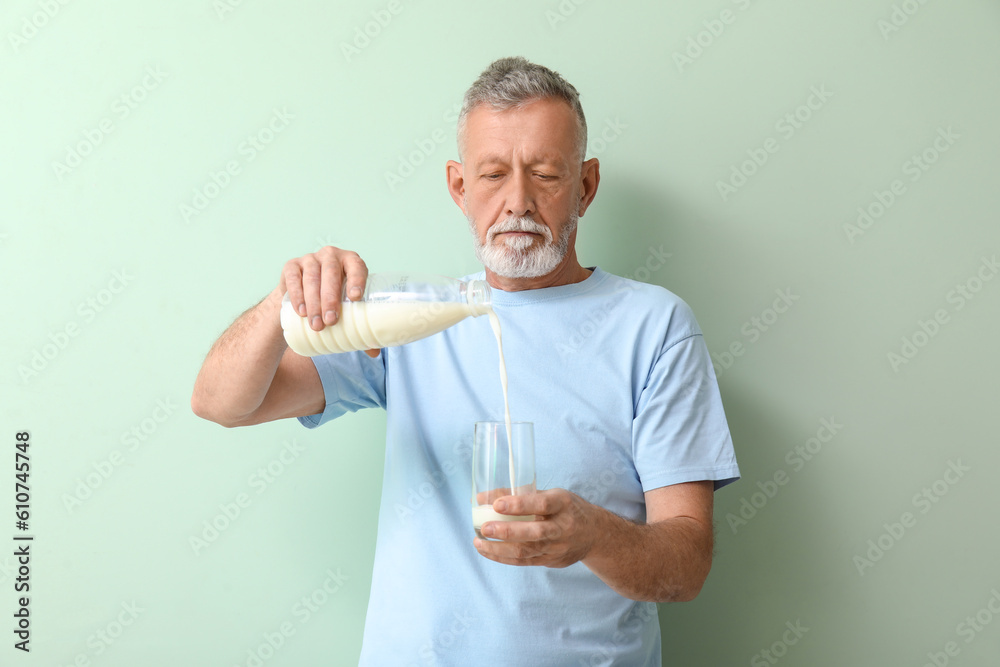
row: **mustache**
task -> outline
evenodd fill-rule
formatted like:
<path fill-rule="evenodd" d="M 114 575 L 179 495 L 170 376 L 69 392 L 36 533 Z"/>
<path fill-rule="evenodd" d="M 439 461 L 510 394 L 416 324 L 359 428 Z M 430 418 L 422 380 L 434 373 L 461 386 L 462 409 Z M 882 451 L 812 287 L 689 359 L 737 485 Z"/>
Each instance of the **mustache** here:
<path fill-rule="evenodd" d="M 538 223 L 531 218 L 526 216 L 520 217 L 509 217 L 502 221 L 496 223 L 487 230 L 487 243 L 491 243 L 497 234 L 508 232 L 523 232 L 536 233 L 541 235 L 550 243 L 552 239 L 550 230 L 545 226 Z"/>

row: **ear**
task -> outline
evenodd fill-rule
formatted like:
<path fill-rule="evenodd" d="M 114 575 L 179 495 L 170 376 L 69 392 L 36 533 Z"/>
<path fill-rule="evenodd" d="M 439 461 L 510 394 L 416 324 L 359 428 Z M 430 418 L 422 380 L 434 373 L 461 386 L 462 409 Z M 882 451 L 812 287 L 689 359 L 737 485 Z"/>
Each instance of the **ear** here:
<path fill-rule="evenodd" d="M 465 193 L 464 186 L 464 166 L 460 163 L 449 159 L 446 165 L 446 179 L 450 195 L 455 202 L 464 213 L 466 213 L 463 201 Z"/>
<path fill-rule="evenodd" d="M 581 197 L 578 212 L 579 217 L 583 217 L 587 209 L 596 195 L 600 179 L 599 168 L 599 162 L 597 158 L 592 158 L 582 163 L 581 174 Z"/>

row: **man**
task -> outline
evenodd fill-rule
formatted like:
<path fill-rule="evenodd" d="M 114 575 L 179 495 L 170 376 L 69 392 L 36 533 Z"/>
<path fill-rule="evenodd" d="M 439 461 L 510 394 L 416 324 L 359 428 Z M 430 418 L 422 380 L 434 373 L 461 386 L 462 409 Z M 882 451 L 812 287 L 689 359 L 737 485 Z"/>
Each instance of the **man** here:
<path fill-rule="evenodd" d="M 467 91 L 458 126 L 459 160 L 447 162 L 447 188 L 468 219 L 483 270 L 502 326 L 513 419 L 534 422 L 538 493 L 498 499 L 493 508 L 502 514 L 536 515 L 540 521 L 485 523 L 486 541 L 474 536 L 470 513 L 470 446 L 474 421 L 499 418 L 502 407 L 495 342 L 485 318 L 470 318 L 434 336 L 397 348 L 302 358 L 286 348 L 278 322 L 283 292 L 316 331 L 337 321 L 341 296 L 360 299 L 368 269 L 356 253 L 330 247 L 285 264 L 277 289 L 232 325 L 210 351 L 195 385 L 193 412 L 229 427 L 294 417 L 310 428 L 366 406 L 387 408 L 386 460 L 373 577 L 361 659 L 363 665 L 660 665 L 660 638 L 655 602 L 693 600 L 711 569 L 713 491 L 740 477 L 711 361 L 694 316 L 683 301 L 665 289 L 620 278 L 578 262 L 575 250 L 577 224 L 595 197 L 600 179 L 598 159 L 585 160 L 586 123 L 576 89 L 555 72 L 516 57 L 495 61 Z"/>

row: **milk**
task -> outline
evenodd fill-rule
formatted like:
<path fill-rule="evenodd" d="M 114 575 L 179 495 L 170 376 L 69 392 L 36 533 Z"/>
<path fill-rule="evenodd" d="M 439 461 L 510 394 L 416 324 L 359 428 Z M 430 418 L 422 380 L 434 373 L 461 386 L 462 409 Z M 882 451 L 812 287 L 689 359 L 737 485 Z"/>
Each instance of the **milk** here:
<path fill-rule="evenodd" d="M 469 304 L 453 302 L 348 302 L 341 303 L 341 314 L 338 322 L 317 332 L 310 327 L 307 319 L 296 314 L 288 301 L 282 304 L 281 323 L 288 346 L 295 352 L 303 356 L 309 356 L 388 347 L 406 344 L 443 330 L 470 316 L 474 316 L 482 312 Z"/>
<path fill-rule="evenodd" d="M 511 495 L 518 495 L 518 488 L 530 488 L 530 484 L 521 479 L 519 485 L 515 473 L 515 464 L 512 443 L 512 430 L 508 396 L 508 381 L 502 345 L 501 325 L 495 312 L 491 309 L 488 313 L 489 320 L 498 345 L 499 365 L 499 372 L 504 400 L 505 423 L 508 443 L 508 455 L 509 477 L 511 488 Z M 483 524 L 490 521 L 531 521 L 536 518 L 532 515 L 507 515 L 496 512 L 491 505 L 477 505 L 473 504 L 472 513 L 474 528 L 476 533 L 480 538 L 484 537 L 480 530 Z"/>
<path fill-rule="evenodd" d="M 509 479 L 512 488 L 511 490 L 512 494 L 516 495 L 515 472 L 512 442 L 512 432 L 508 396 L 508 383 L 502 344 L 501 326 L 498 318 L 495 312 L 491 309 L 488 314 L 489 320 L 498 345 L 499 361 L 499 370 L 502 390 L 504 399 L 505 413 L 505 423 L 508 442 L 509 464 Z"/>

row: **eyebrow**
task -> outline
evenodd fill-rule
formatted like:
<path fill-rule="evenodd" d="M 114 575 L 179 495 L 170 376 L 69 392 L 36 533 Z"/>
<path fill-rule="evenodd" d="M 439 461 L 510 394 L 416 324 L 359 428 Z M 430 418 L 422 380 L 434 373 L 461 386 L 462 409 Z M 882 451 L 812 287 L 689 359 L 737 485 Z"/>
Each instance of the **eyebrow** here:
<path fill-rule="evenodd" d="M 567 165 L 565 161 L 560 158 L 556 158 L 553 156 L 545 156 L 540 158 L 536 158 L 528 162 L 528 166 L 547 165 L 555 168 L 564 169 Z M 497 154 L 489 154 L 477 161 L 474 166 L 477 170 L 487 165 L 496 164 L 508 164 L 507 159 Z"/>

